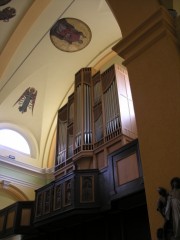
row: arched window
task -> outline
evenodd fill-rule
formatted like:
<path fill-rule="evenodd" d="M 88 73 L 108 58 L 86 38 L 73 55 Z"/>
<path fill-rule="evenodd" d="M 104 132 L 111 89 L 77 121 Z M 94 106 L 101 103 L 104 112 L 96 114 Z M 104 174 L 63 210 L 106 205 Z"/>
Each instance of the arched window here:
<path fill-rule="evenodd" d="M 13 149 L 26 154 L 30 155 L 30 148 L 28 143 L 24 137 L 19 133 L 13 130 L 7 129 L 0 129 L 0 145 Z"/>

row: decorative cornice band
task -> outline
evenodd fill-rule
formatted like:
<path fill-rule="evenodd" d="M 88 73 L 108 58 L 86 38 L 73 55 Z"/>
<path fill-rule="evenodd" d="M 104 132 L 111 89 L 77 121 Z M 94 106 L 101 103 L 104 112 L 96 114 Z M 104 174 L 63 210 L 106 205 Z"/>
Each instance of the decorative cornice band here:
<path fill-rule="evenodd" d="M 10 159 L 6 157 L 0 155 L 0 165 L 6 166 L 6 167 L 19 169 L 25 171 L 30 172 L 34 175 L 40 176 L 40 174 L 43 178 L 47 176 L 45 175 L 53 174 L 52 169 L 49 169 L 36 167 L 32 165 L 27 164 L 23 162 L 18 161 L 14 159 Z"/>
<path fill-rule="evenodd" d="M 33 189 L 37 189 L 43 186 L 39 184 L 40 185 L 32 183 L 31 183 L 24 180 L 23 180 L 9 176 L 3 175 L 5 174 L 0 174 L 0 184 L 2 184 L 3 182 L 4 188 L 8 188 L 9 185 L 16 185 L 14 186 L 18 185 L 29 188 Z"/>
<path fill-rule="evenodd" d="M 118 53 L 119 56 L 123 57 L 125 61 L 124 60 L 123 64 L 126 65 L 142 53 L 152 45 L 160 39 L 166 36 L 170 36 L 174 42 L 178 45 L 178 43 L 176 35 L 175 23 L 173 19 L 168 12 L 164 7 L 160 7 L 157 11 L 128 35 L 125 37 L 117 44 L 113 47 L 113 50 Z"/>

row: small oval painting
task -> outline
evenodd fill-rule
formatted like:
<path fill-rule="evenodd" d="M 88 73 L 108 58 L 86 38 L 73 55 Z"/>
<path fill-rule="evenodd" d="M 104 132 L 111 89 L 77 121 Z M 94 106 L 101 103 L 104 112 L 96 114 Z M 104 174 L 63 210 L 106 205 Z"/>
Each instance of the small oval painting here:
<path fill-rule="evenodd" d="M 50 38 L 55 47 L 56 47 L 61 50 L 67 52 L 73 52 L 78 51 L 84 48 L 88 45 L 91 40 L 92 35 L 90 29 L 85 23 L 80 20 L 73 18 L 63 18 L 59 20 L 53 25 L 53 26 L 50 31 Z"/>

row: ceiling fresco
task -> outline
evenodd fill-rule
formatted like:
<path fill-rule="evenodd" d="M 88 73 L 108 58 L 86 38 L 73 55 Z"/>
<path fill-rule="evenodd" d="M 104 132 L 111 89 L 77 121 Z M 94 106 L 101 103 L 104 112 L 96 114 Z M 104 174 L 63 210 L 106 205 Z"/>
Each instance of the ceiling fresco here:
<path fill-rule="evenodd" d="M 53 44 L 59 49 L 66 52 L 73 52 L 78 51 L 86 47 L 89 43 L 91 39 L 92 34 L 90 28 L 82 21 L 78 19 L 72 18 L 63 18 L 59 20 L 53 25 L 53 26 L 50 31 L 50 37 Z"/>

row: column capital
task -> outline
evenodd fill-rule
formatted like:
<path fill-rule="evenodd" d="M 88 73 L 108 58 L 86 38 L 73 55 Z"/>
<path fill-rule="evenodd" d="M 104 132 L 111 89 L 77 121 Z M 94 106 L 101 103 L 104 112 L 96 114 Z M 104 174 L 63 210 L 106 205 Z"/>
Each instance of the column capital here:
<path fill-rule="evenodd" d="M 116 44 L 113 48 L 114 51 L 125 60 L 123 63 L 125 66 L 145 51 L 152 45 L 156 42 L 165 37 L 170 37 L 170 38 L 178 47 L 177 33 L 176 35 L 175 21 L 172 17 L 164 7 L 160 7 L 157 11 L 155 11 L 152 15 L 125 37 L 121 39 L 119 43 Z"/>

